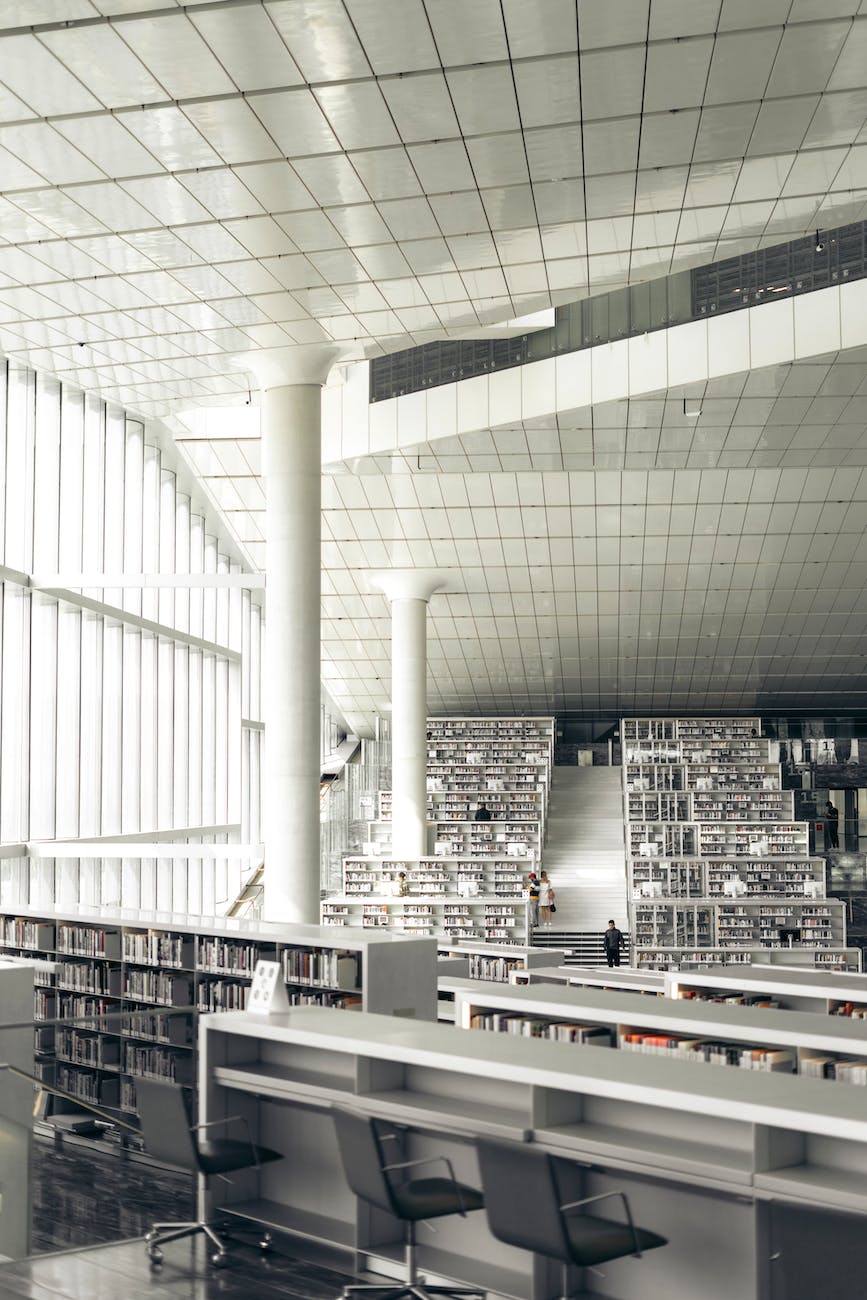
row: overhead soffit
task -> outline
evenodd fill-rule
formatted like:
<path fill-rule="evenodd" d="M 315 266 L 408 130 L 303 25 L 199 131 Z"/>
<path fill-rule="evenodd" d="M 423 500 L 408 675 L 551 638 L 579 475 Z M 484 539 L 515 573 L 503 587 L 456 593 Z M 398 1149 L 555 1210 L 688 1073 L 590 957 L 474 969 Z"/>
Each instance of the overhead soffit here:
<path fill-rule="evenodd" d="M 251 381 L 236 357 L 263 348 L 336 342 L 357 358 L 412 345 L 864 217 L 867 203 L 867 2 L 831 0 L 618 0 L 604 4 L 502 0 L 287 0 L 194 4 L 66 0 L 60 24 L 54 0 L 0 2 L 0 350 L 151 417 L 171 419 L 177 409 L 246 402 Z M 366 570 L 413 564 L 450 571 L 454 589 L 431 598 L 429 703 L 433 711 L 688 710 L 863 706 L 867 495 L 862 446 L 863 358 L 833 356 L 714 381 L 693 391 L 702 415 L 684 425 L 681 394 L 661 393 L 519 423 L 333 468 L 324 480 L 323 677 L 336 702 L 359 728 L 388 703 L 390 633 L 385 598 L 367 591 Z M 265 563 L 257 442 L 228 439 L 183 447 L 255 567 Z"/>
<path fill-rule="evenodd" d="M 0 5 L 0 238 L 0 348 L 148 415 L 166 415 L 179 406 L 245 399 L 250 382 L 231 358 L 265 347 L 339 342 L 353 356 L 367 355 L 442 336 L 861 216 L 867 196 L 864 71 L 867 60 L 867 15 L 855 0 L 727 0 L 686 4 L 663 0 L 574 5 L 574 0 L 473 0 L 295 0 L 186 4 L 70 0 L 58 22 L 55 0 Z"/>

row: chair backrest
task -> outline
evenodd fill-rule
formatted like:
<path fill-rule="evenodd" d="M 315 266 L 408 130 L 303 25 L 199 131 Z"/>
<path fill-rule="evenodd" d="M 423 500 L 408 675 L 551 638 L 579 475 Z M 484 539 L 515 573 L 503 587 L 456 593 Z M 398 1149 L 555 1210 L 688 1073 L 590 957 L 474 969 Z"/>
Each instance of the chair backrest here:
<path fill-rule="evenodd" d="M 146 1150 L 156 1159 L 193 1172 L 199 1172 L 198 1154 L 182 1089 L 176 1084 L 159 1082 L 143 1078 L 136 1078 L 136 1101 Z"/>
<path fill-rule="evenodd" d="M 560 1209 L 560 1199 L 553 1164 L 548 1155 L 521 1144 L 507 1144 L 478 1139 L 477 1145 L 487 1217 L 491 1231 L 498 1240 L 566 1262 L 570 1262 L 571 1256 Z"/>
<path fill-rule="evenodd" d="M 332 1112 L 336 1130 L 339 1150 L 347 1182 L 355 1195 L 369 1203 L 391 1212 L 396 1212 L 387 1175 L 383 1171 L 383 1158 L 373 1119 L 359 1114 L 335 1107 Z"/>

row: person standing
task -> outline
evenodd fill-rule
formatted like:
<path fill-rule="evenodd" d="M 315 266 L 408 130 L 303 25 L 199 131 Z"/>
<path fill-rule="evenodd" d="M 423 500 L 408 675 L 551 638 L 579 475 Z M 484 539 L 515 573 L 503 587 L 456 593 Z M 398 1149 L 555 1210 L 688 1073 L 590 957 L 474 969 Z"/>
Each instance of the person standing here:
<path fill-rule="evenodd" d="M 482 802 L 479 804 L 474 816 L 474 820 L 478 822 L 486 822 L 492 819 L 490 810 L 487 809 L 486 804 Z"/>
<path fill-rule="evenodd" d="M 839 813 L 835 806 L 830 801 L 826 803 L 825 815 L 828 831 L 829 847 L 836 850 L 839 846 Z"/>
<path fill-rule="evenodd" d="M 539 882 L 539 907 L 542 925 L 550 927 L 555 894 L 553 887 L 550 882 L 546 871 L 542 869 Z"/>
<path fill-rule="evenodd" d="M 529 905 L 529 927 L 531 931 L 539 925 L 540 885 L 535 872 L 531 871 L 528 877 L 528 885 L 527 885 Z"/>
<path fill-rule="evenodd" d="M 606 958 L 609 967 L 619 967 L 623 936 L 620 930 L 616 926 L 612 918 L 603 936 L 603 941 Z"/>

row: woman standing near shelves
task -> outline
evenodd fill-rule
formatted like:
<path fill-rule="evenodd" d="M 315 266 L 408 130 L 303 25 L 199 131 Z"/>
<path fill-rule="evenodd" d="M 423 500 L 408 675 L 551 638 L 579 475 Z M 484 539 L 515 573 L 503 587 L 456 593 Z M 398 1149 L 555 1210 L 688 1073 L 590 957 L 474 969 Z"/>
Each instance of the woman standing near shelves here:
<path fill-rule="evenodd" d="M 555 909 L 554 904 L 555 892 L 550 882 L 546 871 L 542 869 L 539 884 L 539 909 L 542 926 L 550 926 L 552 913 Z"/>

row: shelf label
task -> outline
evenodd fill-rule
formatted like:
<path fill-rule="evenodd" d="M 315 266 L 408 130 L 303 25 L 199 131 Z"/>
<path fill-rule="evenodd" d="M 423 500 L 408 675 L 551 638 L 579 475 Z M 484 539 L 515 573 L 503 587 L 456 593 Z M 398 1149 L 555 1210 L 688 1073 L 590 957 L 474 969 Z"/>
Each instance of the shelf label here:
<path fill-rule="evenodd" d="M 278 1012 L 282 1013 L 290 1011 L 290 1006 L 280 963 L 261 960 L 257 962 L 253 977 L 247 1009 L 249 1013 L 266 1015 Z"/>

